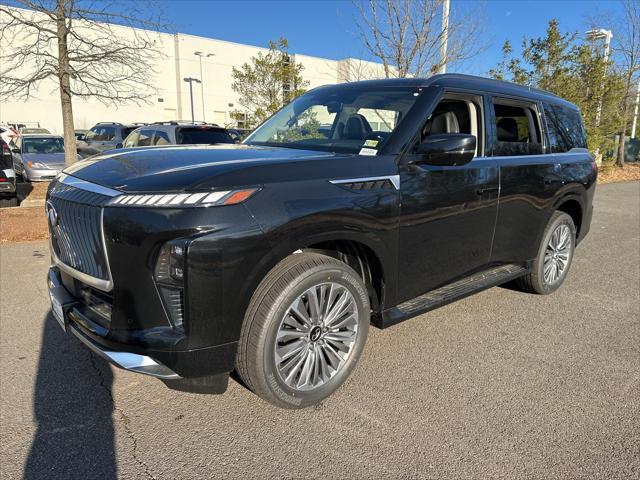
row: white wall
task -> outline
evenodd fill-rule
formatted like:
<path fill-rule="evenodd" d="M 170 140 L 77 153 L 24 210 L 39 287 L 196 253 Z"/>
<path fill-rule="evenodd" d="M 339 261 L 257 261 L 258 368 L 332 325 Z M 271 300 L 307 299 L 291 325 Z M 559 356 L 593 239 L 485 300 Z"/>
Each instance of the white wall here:
<path fill-rule="evenodd" d="M 159 48 L 164 55 L 153 66 L 157 73 L 154 80 L 157 90 L 149 104 L 138 105 L 131 103 L 117 106 L 105 105 L 94 99 L 86 100 L 76 97 L 73 104 L 75 125 L 77 129 L 86 129 L 101 121 L 129 123 L 191 118 L 189 86 L 182 78 L 189 77 L 200 79 L 199 58 L 193 52 L 214 53 L 214 57 L 202 58 L 202 75 L 203 85 L 193 83 L 194 116 L 196 120 L 204 120 L 224 124 L 231 123 L 230 112 L 241 109 L 237 96 L 232 89 L 232 67 L 239 67 L 261 51 L 266 52 L 264 48 L 183 34 L 159 34 Z M 26 102 L 0 98 L 0 123 L 17 122 L 38 122 L 55 133 L 62 133 L 62 123 L 59 94 L 56 82 L 48 81 L 42 83 L 37 91 Z M 380 76 L 382 65 L 353 59 L 338 61 L 299 54 L 295 54 L 295 61 L 304 65 L 303 76 L 309 83 L 309 89 L 326 84 L 362 79 L 343 73 L 347 71 L 361 71 L 360 64 L 366 64 L 369 77 Z M 124 36 L 131 36 L 131 31 L 123 27 L 113 26 L 114 32 Z M 5 53 L 7 45 L 0 43 L 0 55 Z M 202 93 L 204 93 L 204 113 L 202 106 Z"/>

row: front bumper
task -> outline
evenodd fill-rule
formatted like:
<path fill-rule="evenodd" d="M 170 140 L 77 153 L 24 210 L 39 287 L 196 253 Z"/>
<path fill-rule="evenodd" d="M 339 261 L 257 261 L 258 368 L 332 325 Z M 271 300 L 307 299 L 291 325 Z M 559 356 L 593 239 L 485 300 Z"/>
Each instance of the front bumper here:
<path fill-rule="evenodd" d="M 77 299 L 71 295 L 62 284 L 56 270 L 51 267 L 48 278 L 49 293 L 52 305 L 52 313 L 65 332 L 71 333 L 92 351 L 118 368 L 152 376 L 165 380 L 176 380 L 182 377 L 161 363 L 148 356 L 130 352 L 112 350 L 101 345 L 82 331 L 82 327 L 70 319 L 70 312 L 79 303 Z"/>
<path fill-rule="evenodd" d="M 108 329 L 92 324 L 83 312 L 83 302 L 69 292 L 63 282 L 58 267 L 52 266 L 48 274 L 48 284 L 53 314 L 64 331 L 74 336 L 89 349 L 118 368 L 155 377 L 163 381 L 168 386 L 174 389 L 199 393 L 222 393 L 227 389 L 228 373 L 232 370 L 235 357 L 236 343 L 193 350 L 155 350 L 143 342 L 125 343 L 119 340 L 124 336 L 121 332 L 111 334 Z"/>
<path fill-rule="evenodd" d="M 31 169 L 25 167 L 24 172 L 26 178 L 30 181 L 49 181 L 54 179 L 58 174 L 62 170 L 56 169 Z"/>

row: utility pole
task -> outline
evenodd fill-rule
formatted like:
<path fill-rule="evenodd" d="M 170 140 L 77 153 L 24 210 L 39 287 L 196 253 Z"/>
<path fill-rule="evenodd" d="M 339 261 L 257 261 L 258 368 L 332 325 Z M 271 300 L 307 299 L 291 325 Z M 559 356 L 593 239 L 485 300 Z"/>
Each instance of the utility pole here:
<path fill-rule="evenodd" d="M 195 78 L 189 77 L 182 79 L 186 82 L 189 83 L 190 97 L 191 111 L 191 115 L 192 123 L 195 123 L 194 116 L 194 112 L 193 93 L 192 86 L 193 82 L 195 82 L 200 84 L 203 83 L 199 80 Z"/>
<path fill-rule="evenodd" d="M 631 139 L 634 139 L 636 130 L 638 114 L 640 102 L 640 78 L 638 81 L 636 96 L 634 111 L 634 113 L 631 130 Z"/>
<path fill-rule="evenodd" d="M 440 48 L 440 67 L 437 73 L 446 74 L 447 52 L 448 40 L 449 14 L 450 0 L 443 0 L 442 13 L 442 28 Z"/>
<path fill-rule="evenodd" d="M 200 75 L 201 91 L 202 113 L 203 116 L 202 119 L 204 123 L 206 120 L 205 110 L 204 97 L 204 87 L 203 78 L 202 57 L 212 57 L 216 55 L 212 53 L 205 53 L 201 51 L 197 51 L 193 53 L 199 57 Z"/>

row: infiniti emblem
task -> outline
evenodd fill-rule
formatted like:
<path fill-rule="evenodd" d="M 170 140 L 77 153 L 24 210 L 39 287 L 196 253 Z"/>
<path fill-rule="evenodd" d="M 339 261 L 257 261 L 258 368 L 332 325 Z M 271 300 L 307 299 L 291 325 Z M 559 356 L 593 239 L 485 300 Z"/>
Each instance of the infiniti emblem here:
<path fill-rule="evenodd" d="M 59 222 L 59 218 L 57 212 L 54 207 L 53 204 L 49 201 L 47 201 L 47 213 L 48 221 L 51 227 L 53 228 L 57 226 Z"/>

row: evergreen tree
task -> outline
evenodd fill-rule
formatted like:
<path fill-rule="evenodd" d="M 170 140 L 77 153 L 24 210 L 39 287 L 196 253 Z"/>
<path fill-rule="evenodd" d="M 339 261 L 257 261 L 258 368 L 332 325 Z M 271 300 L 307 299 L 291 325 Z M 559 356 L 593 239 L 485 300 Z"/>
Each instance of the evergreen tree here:
<path fill-rule="evenodd" d="M 239 103 L 249 115 L 247 120 L 250 125 L 254 126 L 260 123 L 295 98 L 305 92 L 309 82 L 302 78 L 303 66 L 295 62 L 288 51 L 288 42 L 285 38 L 281 38 L 276 42 L 270 41 L 268 53 L 261 52 L 239 68 L 232 68 L 233 83 L 232 88 L 239 96 Z"/>
<path fill-rule="evenodd" d="M 624 93 L 624 83 L 622 77 L 610 63 L 606 64 L 603 57 L 601 45 L 593 39 L 580 43 L 575 32 L 562 32 L 556 19 L 550 21 L 544 36 L 532 39 L 523 38 L 521 59 L 514 57 L 511 45 L 507 40 L 503 47 L 503 57 L 496 67 L 488 72 L 494 78 L 507 80 L 520 84 L 543 89 L 560 96 L 575 104 L 581 109 L 587 133 L 588 146 L 591 150 L 613 154 L 613 136 L 620 124 L 620 103 Z M 595 121 L 600 102 L 602 102 L 600 122 Z"/>

